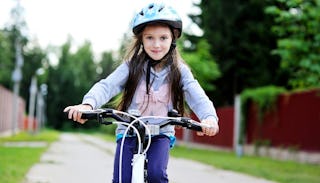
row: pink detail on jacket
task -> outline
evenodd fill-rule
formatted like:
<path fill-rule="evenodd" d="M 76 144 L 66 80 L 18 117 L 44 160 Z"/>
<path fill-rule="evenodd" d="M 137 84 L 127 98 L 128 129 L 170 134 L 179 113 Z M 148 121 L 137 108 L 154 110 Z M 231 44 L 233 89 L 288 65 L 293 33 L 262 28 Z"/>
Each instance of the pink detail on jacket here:
<path fill-rule="evenodd" d="M 138 106 L 139 111 L 140 111 L 142 116 L 147 116 L 151 115 L 156 116 L 167 116 L 168 111 L 168 107 L 171 102 L 170 95 L 169 86 L 168 84 L 164 84 L 159 87 L 159 90 L 155 91 L 154 91 L 152 87 L 150 88 L 149 95 L 146 92 L 146 82 L 142 81 L 139 85 L 137 89 L 136 96 L 136 102 Z"/>

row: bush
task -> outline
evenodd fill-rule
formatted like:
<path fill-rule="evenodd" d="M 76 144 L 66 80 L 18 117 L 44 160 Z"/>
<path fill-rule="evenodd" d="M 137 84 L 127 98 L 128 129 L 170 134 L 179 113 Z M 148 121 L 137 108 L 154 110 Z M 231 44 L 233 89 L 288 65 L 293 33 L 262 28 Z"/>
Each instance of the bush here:
<path fill-rule="evenodd" d="M 247 115 L 249 107 L 252 103 L 255 103 L 258 107 L 258 122 L 262 122 L 263 117 L 266 112 L 270 111 L 275 109 L 275 103 L 279 95 L 280 94 L 285 92 L 286 91 L 283 87 L 271 86 L 264 86 L 266 87 L 262 87 L 254 89 L 247 89 L 242 92 L 241 97 L 241 122 L 240 143 L 242 144 L 244 141 L 245 128 L 246 128 Z"/>

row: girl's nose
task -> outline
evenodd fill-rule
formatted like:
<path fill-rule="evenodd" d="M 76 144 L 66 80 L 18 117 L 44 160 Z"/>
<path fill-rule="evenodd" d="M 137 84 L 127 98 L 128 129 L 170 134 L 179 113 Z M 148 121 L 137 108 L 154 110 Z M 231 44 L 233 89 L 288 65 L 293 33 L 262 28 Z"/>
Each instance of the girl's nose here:
<path fill-rule="evenodd" d="M 160 41 L 158 40 L 154 40 L 153 45 L 155 47 L 159 47 L 160 45 Z"/>

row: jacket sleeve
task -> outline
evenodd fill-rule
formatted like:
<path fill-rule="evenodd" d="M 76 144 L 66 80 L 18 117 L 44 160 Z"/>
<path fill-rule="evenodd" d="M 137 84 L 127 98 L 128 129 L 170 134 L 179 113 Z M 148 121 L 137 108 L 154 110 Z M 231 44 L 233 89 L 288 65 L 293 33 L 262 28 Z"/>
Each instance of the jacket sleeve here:
<path fill-rule="evenodd" d="M 200 120 L 211 118 L 215 121 L 218 122 L 218 117 L 214 106 L 213 103 L 206 94 L 205 92 L 198 82 L 194 77 L 191 71 L 187 65 L 183 64 L 180 65 L 181 76 L 181 80 L 186 101 L 191 110 L 195 113 Z"/>
<path fill-rule="evenodd" d="M 83 104 L 87 104 L 91 105 L 94 109 L 98 108 L 107 103 L 113 97 L 120 93 L 123 89 L 127 80 L 129 71 L 128 64 L 125 62 L 119 66 L 106 78 L 101 80 L 93 85 L 93 86 L 89 91 L 84 97 L 82 103 Z"/>

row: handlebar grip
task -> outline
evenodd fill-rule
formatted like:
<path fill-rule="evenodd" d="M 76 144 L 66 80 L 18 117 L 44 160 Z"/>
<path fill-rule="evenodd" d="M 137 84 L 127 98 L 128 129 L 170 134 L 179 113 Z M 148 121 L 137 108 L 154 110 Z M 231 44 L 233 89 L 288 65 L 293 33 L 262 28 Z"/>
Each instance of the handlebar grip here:
<path fill-rule="evenodd" d="M 99 115 L 103 112 L 105 111 L 101 109 L 96 109 L 98 110 L 80 110 L 78 111 L 82 113 L 81 117 L 82 119 L 95 120 L 99 119 Z"/>
<path fill-rule="evenodd" d="M 191 122 L 190 123 L 187 128 L 197 131 L 203 132 L 202 131 L 202 127 L 210 128 L 214 127 L 210 125 L 197 122 L 191 119 L 187 121 Z"/>
<path fill-rule="evenodd" d="M 81 118 L 81 119 L 96 120 L 99 118 L 99 114 L 102 112 L 99 110 L 79 110 L 81 111 L 78 111 L 82 113 Z M 68 117 L 69 111 L 68 111 L 64 112 L 64 113 L 67 119 Z"/>
<path fill-rule="evenodd" d="M 188 129 L 194 130 L 197 131 L 202 131 L 202 128 L 201 123 L 198 122 L 192 119 L 184 117 L 180 118 L 180 120 L 184 123 L 183 127 L 184 126 Z"/>
<path fill-rule="evenodd" d="M 98 115 L 100 114 L 96 113 L 82 113 L 81 118 L 82 119 L 94 120 L 98 119 Z"/>
<path fill-rule="evenodd" d="M 202 127 L 201 127 L 200 123 L 190 123 L 190 125 L 186 128 L 191 129 L 196 131 L 200 131 L 201 132 L 202 131 Z"/>

